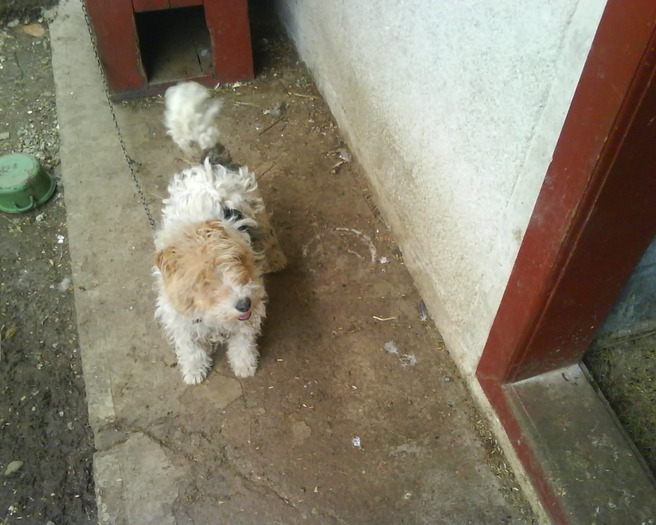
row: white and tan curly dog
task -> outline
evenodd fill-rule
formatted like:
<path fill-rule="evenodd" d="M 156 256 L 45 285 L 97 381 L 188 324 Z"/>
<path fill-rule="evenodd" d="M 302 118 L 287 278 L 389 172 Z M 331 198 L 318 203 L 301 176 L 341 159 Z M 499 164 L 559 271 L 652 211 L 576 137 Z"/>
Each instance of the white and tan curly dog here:
<path fill-rule="evenodd" d="M 155 236 L 156 264 L 154 271 L 158 292 L 156 315 L 174 347 L 183 379 L 187 384 L 198 384 L 204 380 L 211 366 L 211 353 L 216 343 L 226 343 L 228 362 L 237 377 L 249 377 L 255 373 L 258 361 L 257 340 L 265 314 L 266 294 L 263 281 L 263 273 L 282 269 L 286 262 L 270 224 L 253 173 L 246 168 L 233 164 L 225 149 L 218 144 L 219 133 L 215 123 L 221 104 L 212 98 L 207 89 L 193 82 L 186 82 L 167 89 L 165 123 L 172 140 L 187 154 L 200 153 L 202 161 L 174 175 L 168 189 L 170 196 L 163 201 L 162 224 Z"/>

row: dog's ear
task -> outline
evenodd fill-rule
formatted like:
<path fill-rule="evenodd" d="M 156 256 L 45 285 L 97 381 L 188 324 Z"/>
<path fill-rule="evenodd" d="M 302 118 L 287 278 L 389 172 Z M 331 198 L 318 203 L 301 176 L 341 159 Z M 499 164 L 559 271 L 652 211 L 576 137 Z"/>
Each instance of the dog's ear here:
<path fill-rule="evenodd" d="M 175 247 L 170 246 L 161 250 L 157 253 L 155 263 L 160 271 L 162 277 L 164 290 L 172 306 L 179 312 L 183 314 L 196 311 L 200 308 L 206 307 L 202 295 L 199 291 L 200 285 L 195 281 L 189 281 L 190 275 L 183 270 L 181 259 L 181 255 Z"/>
<path fill-rule="evenodd" d="M 197 253 L 184 247 L 168 246 L 157 253 L 155 263 L 161 274 L 164 292 L 174 309 L 184 315 L 195 315 L 201 312 L 208 311 L 216 303 L 217 275 L 215 265 L 207 264 L 203 257 L 196 257 Z M 197 232 L 202 236 L 210 237 L 215 229 L 215 225 L 208 223 L 206 228 Z"/>
<path fill-rule="evenodd" d="M 157 253 L 155 261 L 156 265 L 162 274 L 171 274 L 175 272 L 177 265 L 177 259 L 178 259 L 175 247 L 167 247 Z"/>
<path fill-rule="evenodd" d="M 226 235 L 225 230 L 220 219 L 213 219 L 204 222 L 197 227 L 196 234 L 205 240 L 210 239 L 225 239 Z"/>

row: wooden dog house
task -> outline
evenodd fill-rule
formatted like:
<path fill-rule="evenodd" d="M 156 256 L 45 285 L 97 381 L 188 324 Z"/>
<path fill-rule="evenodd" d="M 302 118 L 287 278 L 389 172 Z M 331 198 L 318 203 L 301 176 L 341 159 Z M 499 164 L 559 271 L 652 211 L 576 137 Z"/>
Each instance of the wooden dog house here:
<path fill-rule="evenodd" d="M 205 85 L 236 82 L 250 79 L 254 77 L 247 0 L 86 0 L 90 21 L 94 29 L 99 57 L 105 72 L 112 100 L 117 100 L 158 93 L 180 80 L 193 80 Z"/>

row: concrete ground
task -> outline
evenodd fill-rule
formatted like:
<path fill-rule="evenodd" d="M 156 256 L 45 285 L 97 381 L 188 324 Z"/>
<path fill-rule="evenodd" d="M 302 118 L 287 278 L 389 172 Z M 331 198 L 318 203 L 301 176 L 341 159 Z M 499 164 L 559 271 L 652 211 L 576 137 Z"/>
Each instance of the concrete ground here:
<path fill-rule="evenodd" d="M 255 377 L 240 381 L 233 376 L 219 348 L 210 377 L 200 386 L 186 386 L 181 380 L 173 353 L 153 319 L 152 263 L 154 256 L 148 208 L 156 221 L 169 177 L 186 165 L 163 131 L 161 98 L 145 99 L 113 106 L 129 157 L 135 161 L 136 180 L 131 176 L 107 102 L 79 0 L 64 0 L 51 30 L 61 141 L 61 152 L 79 333 L 90 414 L 97 449 L 94 465 L 100 522 L 137 524 L 198 523 L 262 524 L 267 523 L 526 523 L 534 519 L 487 426 L 477 412 L 430 319 L 424 320 L 420 299 L 390 233 L 379 218 L 358 167 L 343 143 L 327 109 L 293 52 L 276 33 L 253 34 L 258 60 L 256 81 L 216 91 L 225 103 L 220 125 L 234 160 L 254 168 L 289 264 L 285 271 L 268 277 L 269 314 L 260 343 L 262 361 Z"/>

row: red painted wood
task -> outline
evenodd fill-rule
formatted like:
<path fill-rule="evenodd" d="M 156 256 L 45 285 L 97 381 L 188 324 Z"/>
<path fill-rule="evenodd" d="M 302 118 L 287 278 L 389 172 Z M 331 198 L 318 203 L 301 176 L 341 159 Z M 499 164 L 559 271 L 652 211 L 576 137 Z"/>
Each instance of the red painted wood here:
<path fill-rule="evenodd" d="M 166 9 L 170 9 L 170 4 L 169 0 L 132 0 L 132 4 L 134 12 L 142 12 L 159 10 Z"/>
<path fill-rule="evenodd" d="M 545 473 L 536 457 L 534 452 L 525 438 L 523 428 L 515 416 L 509 398 L 513 393 L 510 386 L 505 386 L 494 380 L 486 379 L 480 379 L 480 383 L 497 415 L 502 422 L 506 433 L 516 453 L 532 483 L 536 491 L 540 496 L 545 510 L 550 516 L 554 523 L 568 523 L 565 510 L 553 490 Z"/>
<path fill-rule="evenodd" d="M 580 231 L 579 237 L 571 240 L 570 257 L 552 293 L 552 298 L 524 355 L 509 373 L 516 380 L 527 378 L 581 360 L 596 333 L 612 308 L 628 278 L 656 234 L 656 156 L 653 151 L 656 144 L 656 127 L 653 122 L 656 111 L 656 86 L 652 83 L 640 105 L 637 114 L 630 114 L 635 107 L 630 101 L 624 105 L 619 125 L 628 118 L 633 121 L 626 132 L 611 137 L 600 161 L 598 176 L 592 181 L 581 205 L 582 210 L 593 210 L 588 216 L 577 215 L 572 231 Z M 652 82 L 656 63 L 656 39 L 652 39 L 649 68 Z"/>
<path fill-rule="evenodd" d="M 196 0 L 86 0 L 90 17 L 96 36 L 98 50 L 108 82 L 114 100 L 136 97 L 161 92 L 162 85 L 149 84 L 142 64 L 134 16 L 134 12 L 142 12 L 163 9 L 199 6 L 204 5 L 205 17 L 212 42 L 214 73 L 201 76 L 198 80 L 207 85 L 212 85 L 218 82 L 233 82 L 251 79 L 254 75 L 247 0 Z"/>
<path fill-rule="evenodd" d="M 651 0 L 635 0 L 628 5 L 621 0 L 609 0 L 595 38 L 514 267 L 477 370 L 477 377 L 552 519 L 557 523 L 569 523 L 524 435 L 522 427 L 511 408 L 512 382 L 580 361 L 596 331 L 612 306 L 623 285 L 656 232 L 656 156 L 652 153 L 656 144 L 656 78 L 656 4 Z"/>
<path fill-rule="evenodd" d="M 191 7 L 203 5 L 203 0 L 170 0 L 170 7 L 173 8 Z M 208 0 L 208 4 L 214 1 L 215 0 Z"/>
<path fill-rule="evenodd" d="M 205 15 L 212 42 L 212 48 L 215 70 L 215 77 L 218 82 L 232 82 L 251 79 L 254 75 L 249 23 L 248 14 L 248 4 L 246 0 L 216 0 L 205 3 Z"/>
<path fill-rule="evenodd" d="M 636 152 L 625 148 L 627 135 L 634 125 L 633 137 L 653 131 L 644 121 L 636 122 L 634 113 L 653 71 L 656 4 L 650 0 L 637 0 L 629 7 L 620 0 L 609 0 L 558 142 L 554 155 L 478 368 L 479 377 L 493 379 L 502 383 L 538 374 L 580 360 L 597 328 L 602 321 L 631 270 L 653 236 L 653 223 L 636 205 L 647 205 L 644 196 L 653 195 L 653 177 L 644 176 L 654 165 L 647 154 L 634 159 Z M 617 163 L 620 153 L 627 157 L 624 163 Z M 631 186 L 627 178 L 637 176 Z"/>
<path fill-rule="evenodd" d="M 134 89 L 142 85 L 147 81 L 141 64 L 131 0 L 86 0 L 89 14 L 95 34 L 100 58 L 111 90 L 118 91 Z"/>

